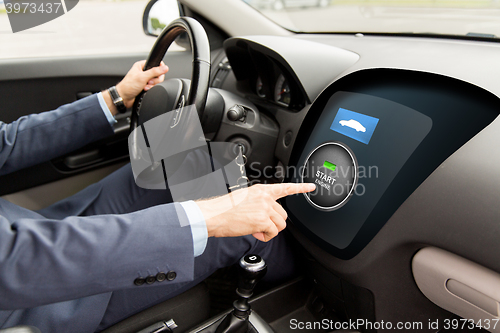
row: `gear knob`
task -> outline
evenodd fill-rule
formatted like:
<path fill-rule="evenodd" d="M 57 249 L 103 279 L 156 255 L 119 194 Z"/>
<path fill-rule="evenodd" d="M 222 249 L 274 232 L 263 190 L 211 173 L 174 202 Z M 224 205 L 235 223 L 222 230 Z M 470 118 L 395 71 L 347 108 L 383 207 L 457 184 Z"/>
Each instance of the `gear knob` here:
<path fill-rule="evenodd" d="M 253 290 L 256 285 L 267 272 L 267 267 L 265 262 L 259 255 L 248 254 L 241 258 L 239 262 L 238 287 L 236 291 L 238 298 L 233 304 L 233 312 L 225 317 L 224 319 L 217 328 L 216 333 L 230 333 L 249 332 L 249 324 L 250 306 L 247 300 L 253 295 Z"/>
<path fill-rule="evenodd" d="M 239 264 L 239 270 L 238 293 L 244 296 L 251 296 L 254 288 L 259 281 L 263 278 L 267 271 L 267 266 L 264 260 L 258 255 L 252 254 L 248 254 L 240 259 Z"/>

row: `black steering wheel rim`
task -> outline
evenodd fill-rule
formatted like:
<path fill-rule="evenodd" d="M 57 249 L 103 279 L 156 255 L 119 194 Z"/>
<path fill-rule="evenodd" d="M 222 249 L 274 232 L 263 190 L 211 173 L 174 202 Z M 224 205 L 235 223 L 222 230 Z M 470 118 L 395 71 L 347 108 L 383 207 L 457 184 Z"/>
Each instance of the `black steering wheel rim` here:
<path fill-rule="evenodd" d="M 208 93 L 210 73 L 210 48 L 207 35 L 202 25 L 194 19 L 189 17 L 180 17 L 169 24 L 158 37 L 150 52 L 143 69 L 144 71 L 160 65 L 161 62 L 170 46 L 180 34 L 186 32 L 190 42 L 192 53 L 192 70 L 191 83 L 186 101 L 186 105 L 195 105 L 201 122 L 204 111 Z M 132 109 L 131 126 L 132 131 L 138 126 L 139 120 L 141 102 L 145 93 L 143 90 L 136 98 Z"/>

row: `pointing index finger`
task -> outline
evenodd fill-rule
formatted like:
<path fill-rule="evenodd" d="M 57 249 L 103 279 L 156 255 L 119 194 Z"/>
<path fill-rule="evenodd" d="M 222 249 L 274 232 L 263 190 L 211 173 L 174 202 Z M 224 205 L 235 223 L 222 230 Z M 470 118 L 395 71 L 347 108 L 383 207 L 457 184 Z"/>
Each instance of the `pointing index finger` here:
<path fill-rule="evenodd" d="M 294 194 L 311 192 L 311 191 L 315 190 L 316 186 L 314 183 L 286 183 L 284 184 L 275 184 L 271 185 L 272 187 L 272 193 L 276 200 L 283 197 Z"/>

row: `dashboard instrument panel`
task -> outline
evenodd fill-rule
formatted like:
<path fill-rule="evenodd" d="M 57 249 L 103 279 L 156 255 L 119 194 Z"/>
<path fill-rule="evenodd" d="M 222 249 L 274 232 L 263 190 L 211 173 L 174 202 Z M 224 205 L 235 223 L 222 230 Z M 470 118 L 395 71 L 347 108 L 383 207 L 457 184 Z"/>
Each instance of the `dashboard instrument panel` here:
<path fill-rule="evenodd" d="M 238 39 L 230 39 L 225 43 L 226 53 L 228 58 L 231 63 L 238 86 L 238 90 L 247 96 L 256 98 L 270 106 L 277 106 L 293 112 L 297 112 L 303 109 L 305 105 L 310 104 L 310 101 L 304 89 L 296 75 L 290 66 L 281 56 L 271 49 L 264 48 L 249 41 L 243 47 L 241 42 L 237 43 Z"/>

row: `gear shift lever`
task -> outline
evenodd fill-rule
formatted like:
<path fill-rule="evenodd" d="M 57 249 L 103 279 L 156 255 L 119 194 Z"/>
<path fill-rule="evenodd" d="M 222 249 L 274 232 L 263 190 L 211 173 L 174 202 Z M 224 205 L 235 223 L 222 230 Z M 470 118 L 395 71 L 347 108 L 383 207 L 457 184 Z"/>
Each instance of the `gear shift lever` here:
<path fill-rule="evenodd" d="M 267 266 L 264 260 L 260 256 L 250 254 L 241 258 L 239 262 L 239 276 L 238 287 L 236 292 L 239 297 L 233 304 L 234 310 L 233 312 L 235 316 L 242 318 L 247 318 L 250 313 L 250 306 L 248 303 L 248 299 L 252 296 L 254 288 L 267 272 Z"/>
<path fill-rule="evenodd" d="M 267 267 L 265 262 L 259 255 L 248 254 L 241 258 L 239 262 L 238 287 L 236 291 L 238 298 L 233 304 L 234 310 L 229 314 L 226 317 L 217 328 L 216 333 L 246 333 L 248 330 L 248 318 L 250 314 L 250 306 L 248 303 L 248 299 L 252 296 L 255 286 L 267 272 Z"/>

